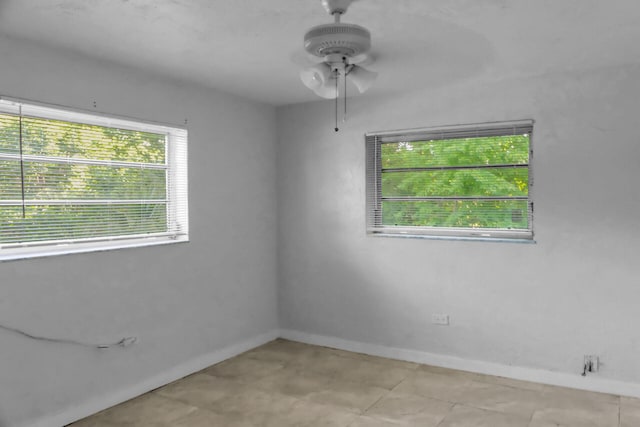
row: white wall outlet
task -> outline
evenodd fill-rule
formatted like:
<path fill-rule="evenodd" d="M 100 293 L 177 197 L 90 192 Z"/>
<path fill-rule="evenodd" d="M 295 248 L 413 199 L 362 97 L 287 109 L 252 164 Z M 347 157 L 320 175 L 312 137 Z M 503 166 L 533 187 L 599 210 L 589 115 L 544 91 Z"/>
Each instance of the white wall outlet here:
<path fill-rule="evenodd" d="M 447 314 L 432 314 L 432 323 L 438 325 L 449 325 L 449 315 Z"/>

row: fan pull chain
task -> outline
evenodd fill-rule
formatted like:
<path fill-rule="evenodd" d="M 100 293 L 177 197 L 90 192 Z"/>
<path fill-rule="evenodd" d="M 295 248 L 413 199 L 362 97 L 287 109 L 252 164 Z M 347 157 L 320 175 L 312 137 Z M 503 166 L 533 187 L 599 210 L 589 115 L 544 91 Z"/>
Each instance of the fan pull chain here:
<path fill-rule="evenodd" d="M 339 73 L 336 69 L 336 78 L 335 87 L 336 91 L 335 104 L 335 132 L 339 132 L 338 123 L 338 111 L 339 85 Z"/>
<path fill-rule="evenodd" d="M 344 109 L 343 122 L 346 122 L 347 118 L 347 72 L 345 67 L 344 80 Z"/>

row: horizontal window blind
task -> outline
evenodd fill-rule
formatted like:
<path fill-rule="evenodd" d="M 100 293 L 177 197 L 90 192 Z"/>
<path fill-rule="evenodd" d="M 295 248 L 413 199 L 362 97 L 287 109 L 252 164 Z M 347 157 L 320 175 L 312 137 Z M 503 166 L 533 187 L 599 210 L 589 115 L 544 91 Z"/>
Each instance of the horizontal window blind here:
<path fill-rule="evenodd" d="M 375 234 L 400 235 L 423 235 L 480 238 L 533 239 L 533 203 L 531 199 L 532 176 L 530 167 L 532 154 L 531 145 L 533 121 L 519 121 L 372 133 L 366 135 L 367 213 L 367 232 Z"/>
<path fill-rule="evenodd" d="M 123 242 L 127 240 L 179 241 L 188 239 L 187 131 L 181 128 L 85 113 L 0 98 L 0 257 L 28 248 L 57 247 L 67 250 L 75 243 Z"/>

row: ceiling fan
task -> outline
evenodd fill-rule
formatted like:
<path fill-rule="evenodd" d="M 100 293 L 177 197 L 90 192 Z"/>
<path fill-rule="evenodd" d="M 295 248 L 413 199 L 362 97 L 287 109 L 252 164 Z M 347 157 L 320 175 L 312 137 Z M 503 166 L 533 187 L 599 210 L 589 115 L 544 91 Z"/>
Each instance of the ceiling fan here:
<path fill-rule="evenodd" d="M 340 94 L 340 83 L 343 83 L 345 102 L 345 117 L 346 115 L 346 100 L 347 78 L 353 83 L 359 92 L 363 93 L 371 87 L 378 74 L 368 70 L 361 65 L 370 62 L 371 36 L 367 29 L 358 25 L 341 22 L 341 18 L 347 11 L 353 0 L 322 0 L 322 4 L 329 14 L 334 17 L 334 23 L 315 26 L 308 30 L 304 37 L 304 47 L 314 65 L 300 71 L 300 78 L 305 85 L 320 97 L 328 99 L 336 99 L 336 131 L 338 131 L 337 120 L 337 101 Z"/>

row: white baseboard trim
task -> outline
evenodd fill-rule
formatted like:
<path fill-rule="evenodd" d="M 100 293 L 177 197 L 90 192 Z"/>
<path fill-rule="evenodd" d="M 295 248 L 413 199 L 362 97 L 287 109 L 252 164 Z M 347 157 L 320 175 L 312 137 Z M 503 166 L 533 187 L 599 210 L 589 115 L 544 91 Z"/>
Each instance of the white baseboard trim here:
<path fill-rule="evenodd" d="M 376 356 L 472 372 L 558 386 L 617 395 L 636 397 L 640 397 L 640 384 L 600 378 L 594 375 L 583 377 L 579 373 L 574 374 L 523 367 L 506 365 L 414 350 L 377 345 L 291 330 L 280 330 L 280 337 L 290 340 Z"/>
<path fill-rule="evenodd" d="M 279 332 L 277 329 L 196 358 L 186 362 L 126 389 L 116 391 L 104 396 L 100 396 L 83 403 L 79 406 L 70 408 L 55 415 L 50 415 L 25 425 L 29 427 L 60 427 L 81 419 L 113 406 L 131 399 L 213 365 L 278 338 Z"/>

